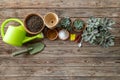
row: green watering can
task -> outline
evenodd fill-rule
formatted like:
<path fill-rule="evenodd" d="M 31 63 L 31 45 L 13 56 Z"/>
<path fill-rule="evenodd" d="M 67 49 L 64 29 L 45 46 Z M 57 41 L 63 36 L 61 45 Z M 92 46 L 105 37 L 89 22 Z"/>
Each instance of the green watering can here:
<path fill-rule="evenodd" d="M 22 44 L 23 44 L 37 38 L 44 38 L 44 37 L 43 33 L 41 33 L 31 37 L 27 37 L 26 34 L 28 32 L 25 31 L 23 22 L 19 19 L 15 18 L 11 18 L 6 20 L 2 23 L 1 28 L 1 35 L 3 39 L 4 42 L 14 46 L 22 46 Z M 4 29 L 7 23 L 12 22 L 12 21 L 17 22 L 21 25 L 17 26 L 10 25 L 7 30 L 5 34 Z"/>

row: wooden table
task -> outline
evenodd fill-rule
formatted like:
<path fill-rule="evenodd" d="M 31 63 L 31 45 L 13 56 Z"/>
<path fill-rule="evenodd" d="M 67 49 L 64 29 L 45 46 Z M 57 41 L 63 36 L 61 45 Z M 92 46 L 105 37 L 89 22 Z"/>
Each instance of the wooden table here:
<path fill-rule="evenodd" d="M 46 45 L 46 47 L 43 52 L 40 53 L 33 56 L 29 55 L 21 55 L 17 57 L 11 57 L 11 53 L 17 50 L 22 49 L 20 48 L 11 46 L 3 42 L 1 36 L 0 39 L 0 80 L 120 80 L 120 0 L 30 0 L 0 0 L 0 24 L 6 19 L 12 17 L 20 18 L 20 19 L 24 20 L 25 16 L 26 16 L 31 13 L 37 13 L 42 15 L 43 16 L 48 12 L 55 12 L 60 18 L 64 16 L 68 16 L 72 18 L 73 19 L 78 18 L 78 17 L 83 19 L 86 21 L 90 16 L 103 17 L 107 17 L 112 19 L 116 21 L 116 23 L 113 30 L 112 31 L 113 35 L 115 35 L 115 45 L 114 47 L 106 48 L 102 48 L 98 46 L 93 46 L 89 44 L 84 42 L 82 48 L 78 48 L 76 43 L 69 41 L 63 41 L 59 40 L 53 41 L 49 41 L 48 39 L 44 39 L 43 41 Z"/>

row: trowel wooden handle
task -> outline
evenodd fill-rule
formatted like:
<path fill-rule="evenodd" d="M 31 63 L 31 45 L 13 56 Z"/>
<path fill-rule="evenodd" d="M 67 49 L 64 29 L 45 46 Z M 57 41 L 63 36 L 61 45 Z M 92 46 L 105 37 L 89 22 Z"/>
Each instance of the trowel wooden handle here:
<path fill-rule="evenodd" d="M 12 53 L 12 56 L 16 56 L 24 53 L 29 51 L 33 49 L 32 47 L 22 50 L 18 51 Z"/>

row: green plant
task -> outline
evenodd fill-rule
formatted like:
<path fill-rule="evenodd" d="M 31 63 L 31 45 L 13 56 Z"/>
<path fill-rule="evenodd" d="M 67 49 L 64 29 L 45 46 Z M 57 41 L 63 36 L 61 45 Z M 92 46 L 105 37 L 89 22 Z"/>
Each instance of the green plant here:
<path fill-rule="evenodd" d="M 68 30 L 69 32 L 72 28 L 71 27 L 71 19 L 68 17 L 63 17 L 62 19 L 61 17 L 60 23 L 59 21 L 58 27 L 60 27 Z"/>
<path fill-rule="evenodd" d="M 78 19 L 74 21 L 73 24 L 74 28 L 78 30 L 81 30 L 84 26 L 85 24 L 83 20 Z"/>
<path fill-rule="evenodd" d="M 116 23 L 112 20 L 107 18 L 100 18 L 90 17 L 87 22 L 87 27 L 85 31 L 84 31 L 82 35 L 83 39 L 83 40 L 87 41 L 91 44 L 98 45 L 105 47 L 113 46 L 114 44 L 114 36 L 111 35 L 110 29 L 112 29 L 112 25 Z"/>

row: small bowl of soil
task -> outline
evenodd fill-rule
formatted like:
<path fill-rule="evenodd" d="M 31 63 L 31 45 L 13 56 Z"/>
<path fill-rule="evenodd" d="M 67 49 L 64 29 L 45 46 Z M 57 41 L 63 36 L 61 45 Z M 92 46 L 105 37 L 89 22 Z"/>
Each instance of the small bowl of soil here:
<path fill-rule="evenodd" d="M 24 23 L 26 31 L 30 34 L 37 34 L 41 32 L 44 28 L 45 26 L 44 27 L 44 22 L 42 16 L 40 15 L 34 14 L 30 14 L 25 18 Z"/>
<path fill-rule="evenodd" d="M 53 40 L 57 39 L 58 35 L 58 31 L 55 29 L 48 29 L 47 32 L 47 37 L 49 40 Z"/>

